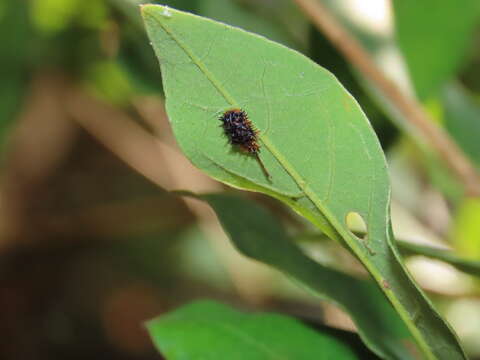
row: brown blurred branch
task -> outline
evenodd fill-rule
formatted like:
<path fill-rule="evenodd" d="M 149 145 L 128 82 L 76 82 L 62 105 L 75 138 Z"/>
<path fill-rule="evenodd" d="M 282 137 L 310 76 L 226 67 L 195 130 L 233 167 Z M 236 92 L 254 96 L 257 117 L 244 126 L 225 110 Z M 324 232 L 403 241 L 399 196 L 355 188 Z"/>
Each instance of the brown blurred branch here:
<path fill-rule="evenodd" d="M 388 78 L 377 66 L 366 50 L 343 27 L 323 4 L 320 0 L 294 0 L 300 8 L 311 20 L 330 40 L 351 63 L 359 71 L 375 85 L 415 128 L 417 128 L 463 185 L 468 196 L 480 196 L 480 178 L 474 167 L 463 152 L 442 128 L 438 127 L 430 117 L 423 109 L 420 103 L 414 99 L 406 96 L 395 83 Z"/>
<path fill-rule="evenodd" d="M 162 140 L 172 136 L 170 129 L 163 123 L 167 121 L 165 112 L 161 111 L 159 116 L 149 124 L 155 132 L 162 132 L 161 137 L 150 133 L 137 121 L 125 111 L 100 100 L 88 94 L 81 89 L 72 84 L 66 93 L 65 100 L 66 111 L 72 119 L 114 154 L 137 172 L 155 184 L 167 190 L 188 189 L 195 192 L 205 192 L 219 190 L 219 185 L 193 166 L 180 152 L 172 142 Z M 166 146 L 166 142 L 172 144 Z"/>
<path fill-rule="evenodd" d="M 101 101 L 72 86 L 72 90 L 67 93 L 66 107 L 69 114 L 77 123 L 113 153 L 138 172 L 154 183 L 168 190 L 179 189 L 186 189 L 198 193 L 217 191 L 221 190 L 221 185 L 194 168 L 180 152 L 171 146 L 166 145 L 164 140 L 159 141 L 159 137 L 166 138 L 168 129 L 162 124 L 160 116 L 155 119 L 151 117 L 148 124 L 157 132 L 162 132 L 162 136 L 155 136 L 149 133 L 125 112 Z M 207 236 L 222 260 L 239 292 L 243 295 L 244 299 L 254 303 L 261 303 L 266 300 L 269 290 L 271 272 L 257 263 L 242 256 L 236 251 L 228 240 L 212 209 L 206 203 L 194 199 L 184 198 L 185 203 L 199 221 L 198 225 Z M 165 114 L 163 110 L 156 114 Z"/>
<path fill-rule="evenodd" d="M 28 90 L 28 95 L 9 137 L 4 162 L 1 183 L 0 219 L 1 223 L 0 252 L 4 252 L 13 246 L 24 245 L 32 240 L 32 232 L 34 227 L 32 223 L 33 199 L 37 199 L 39 194 L 45 194 L 48 180 L 65 159 L 77 134 L 78 127 L 68 119 L 61 103 L 61 98 L 65 85 L 65 79 L 60 73 L 44 70 L 34 74 Z"/>
<path fill-rule="evenodd" d="M 159 149 L 157 140 L 124 112 L 114 107 L 100 101 L 88 95 L 81 90 L 72 86 L 67 93 L 65 104 L 68 114 L 83 128 L 114 154 L 139 173 L 154 183 L 165 188 L 170 182 L 169 174 L 161 166 L 163 155 Z"/>

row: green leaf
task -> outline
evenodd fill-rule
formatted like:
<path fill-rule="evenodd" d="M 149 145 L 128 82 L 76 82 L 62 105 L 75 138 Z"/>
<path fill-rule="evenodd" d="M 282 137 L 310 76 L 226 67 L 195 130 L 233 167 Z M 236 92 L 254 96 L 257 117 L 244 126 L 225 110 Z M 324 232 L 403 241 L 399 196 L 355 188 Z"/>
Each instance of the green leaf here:
<path fill-rule="evenodd" d="M 208 202 L 214 209 L 224 229 L 236 247 L 242 254 L 272 266 L 283 272 L 315 295 L 333 302 L 344 309 L 351 317 L 358 329 L 360 335 L 370 349 L 383 358 L 406 359 L 411 358 L 404 345 L 408 340 L 412 340 L 402 322 L 377 286 L 369 281 L 363 281 L 317 263 L 304 254 L 286 235 L 280 223 L 264 209 L 252 201 L 236 196 L 221 194 L 210 194 L 199 197 Z"/>
<path fill-rule="evenodd" d="M 194 164 L 214 178 L 237 188 L 263 192 L 286 203 L 317 226 L 331 238 L 345 244 L 365 266 L 390 300 L 416 340 L 427 358 L 464 359 L 464 354 L 454 334 L 417 287 L 404 268 L 393 242 L 389 214 L 389 202 L 390 190 L 385 160 L 377 139 L 366 118 L 356 102 L 331 74 L 300 54 L 266 39 L 217 22 L 160 6 L 146 5 L 142 10 L 148 33 L 161 64 L 167 111 L 176 137 L 183 151 Z M 231 108 L 242 108 L 248 113 L 253 124 L 259 131 L 260 156 L 272 178 L 266 177 L 257 159 L 231 147 L 220 126 L 218 115 Z M 367 224 L 368 234 L 365 239 L 358 238 L 347 228 L 346 219 L 349 213 L 358 213 Z"/>
<path fill-rule="evenodd" d="M 480 16 L 480 2 L 476 0 L 462 0 L 461 4 L 458 0 L 424 0 L 420 1 L 414 0 L 393 0 L 397 36 L 400 47 L 404 54 L 418 97 L 424 99 L 438 92 L 443 83 L 451 78 L 462 64 Z"/>
<path fill-rule="evenodd" d="M 348 360 L 357 358 L 347 347 L 334 338 L 314 331 L 295 320 L 285 316 L 267 313 L 245 314 L 232 309 L 228 306 L 210 301 L 199 301 L 183 307 L 147 323 L 148 330 L 155 344 L 159 350 L 167 359 L 186 360 L 195 359 L 212 360 L 237 359 L 262 360 L 285 359 L 312 360 L 331 359 Z"/>
<path fill-rule="evenodd" d="M 448 131 L 458 144 L 476 165 L 480 170 L 480 142 L 477 140 L 480 133 L 480 103 L 467 93 L 466 89 L 464 89 L 458 84 L 450 84 L 443 89 L 442 96 L 443 103 L 445 110 L 445 125 Z"/>

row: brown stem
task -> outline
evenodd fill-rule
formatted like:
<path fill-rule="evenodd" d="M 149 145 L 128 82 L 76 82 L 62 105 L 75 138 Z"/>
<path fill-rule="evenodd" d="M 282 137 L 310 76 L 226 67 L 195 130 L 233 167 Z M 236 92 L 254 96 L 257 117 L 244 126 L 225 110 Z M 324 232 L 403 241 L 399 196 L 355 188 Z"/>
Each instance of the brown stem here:
<path fill-rule="evenodd" d="M 305 14 L 330 40 L 351 63 L 359 71 L 376 86 L 401 113 L 410 124 L 417 128 L 463 185 L 468 196 L 480 196 L 480 179 L 474 167 L 463 152 L 442 128 L 438 127 L 435 123 L 416 100 L 405 95 L 395 83 L 388 78 L 377 66 L 369 54 L 343 27 L 319 0 L 294 0 Z"/>
<path fill-rule="evenodd" d="M 258 153 L 257 151 L 254 155 L 261 167 L 264 174 L 268 180 L 269 181 L 271 181 L 271 176 L 269 172 L 267 170 L 265 166 Z"/>

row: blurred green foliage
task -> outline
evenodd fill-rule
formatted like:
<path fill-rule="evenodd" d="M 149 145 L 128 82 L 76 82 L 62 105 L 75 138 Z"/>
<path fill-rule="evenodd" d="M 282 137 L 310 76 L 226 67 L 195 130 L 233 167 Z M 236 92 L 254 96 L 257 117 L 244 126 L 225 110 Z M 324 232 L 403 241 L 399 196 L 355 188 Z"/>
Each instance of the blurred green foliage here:
<path fill-rule="evenodd" d="M 414 0 L 394 0 L 393 3 L 398 41 L 407 62 L 417 94 L 422 100 L 437 95 L 442 85 L 456 74 L 463 63 L 471 45 L 473 32 L 480 18 L 480 3 L 476 0 L 464 0 L 461 5 L 455 0 L 442 0 L 441 2 L 434 0 L 423 1 L 419 2 Z"/>
<path fill-rule="evenodd" d="M 71 108 L 72 92 L 95 99 L 80 106 L 92 124 L 104 124 L 124 115 L 158 142 L 173 147 L 174 141 L 163 112 L 163 91 L 157 62 L 142 25 L 138 5 L 146 1 L 126 0 L 0 0 L 0 145 L 3 169 L 1 190 L 0 289 L 0 358 L 5 359 L 159 359 L 141 323 L 197 297 L 209 297 L 249 307 L 279 311 L 308 320 L 310 325 L 326 322 L 349 329 L 350 324 L 323 302 L 292 287 L 282 275 L 266 275 L 249 263 L 238 268 L 234 250 L 225 245 L 225 238 L 216 238 L 205 220 L 178 196 L 169 194 L 123 162 L 137 149 L 147 168 L 156 168 L 162 185 L 185 189 L 184 179 L 200 184 L 207 180 L 182 171 L 188 166 L 168 152 L 147 153 L 143 143 L 136 137 L 116 148 L 94 133 Z M 438 156 L 419 147 L 372 86 L 290 0 L 167 0 L 155 2 L 215 19 L 254 32 L 301 52 L 332 72 L 360 104 L 373 125 L 394 173 L 394 200 L 411 218 L 393 217 L 396 226 L 419 234 L 424 230 L 453 248 L 454 261 L 469 265 L 461 259 L 466 257 L 474 263 L 480 259 L 479 199 L 464 198 L 462 189 Z M 397 62 L 406 64 L 408 78 L 401 79 L 410 84 L 437 122 L 448 132 L 478 168 L 480 161 L 480 132 L 479 1 L 394 1 L 391 8 L 394 21 L 390 34 L 374 32 L 359 20 L 363 13 L 350 1 L 324 1 L 347 28 L 395 78 Z M 425 268 L 431 282 L 420 284 L 432 292 L 462 340 L 480 337 L 474 325 L 479 322 L 478 283 L 453 282 L 433 286 L 444 277 Z M 357 263 L 336 244 L 304 248 L 305 256 L 327 259 L 326 263 L 357 277 L 364 276 Z M 309 225 L 277 203 L 258 195 L 254 200 L 268 205 L 288 236 L 312 230 Z M 366 357 L 374 357 L 357 337 L 341 333 L 334 336 Z M 468 297 L 475 305 L 456 322 L 453 314 Z M 468 350 L 472 358 L 480 357 L 480 347 L 470 340 Z M 121 139 L 120 130 L 115 127 L 107 129 L 113 139 Z M 97 102 L 112 112 L 95 113 Z M 400 156 L 406 160 L 401 164 L 390 161 Z M 388 50 L 395 49 L 397 59 Z"/>
<path fill-rule="evenodd" d="M 28 13 L 28 9 L 25 2 L 21 2 L 17 5 L 12 1 L 2 2 L 0 10 L 0 42 L 2 45 L 0 60 L 0 68 L 4 69 L 0 89 L 0 143 L 2 145 L 15 115 L 18 111 L 26 86 L 28 71 L 34 60 L 31 57 L 30 49 L 33 41 L 32 36 L 33 32 L 29 23 Z"/>

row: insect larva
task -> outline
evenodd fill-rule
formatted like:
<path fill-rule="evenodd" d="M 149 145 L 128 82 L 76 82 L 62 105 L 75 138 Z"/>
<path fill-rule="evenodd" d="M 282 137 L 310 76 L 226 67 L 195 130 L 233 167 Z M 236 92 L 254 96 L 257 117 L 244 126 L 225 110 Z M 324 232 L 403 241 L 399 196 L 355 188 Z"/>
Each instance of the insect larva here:
<path fill-rule="evenodd" d="M 255 156 L 266 176 L 270 179 L 270 176 L 259 156 L 260 148 L 258 144 L 258 130 L 254 128 L 245 111 L 241 109 L 232 109 L 225 112 L 219 119 L 222 123 L 225 134 L 228 138 L 230 143 L 235 146 L 237 146 L 243 151 Z"/>

